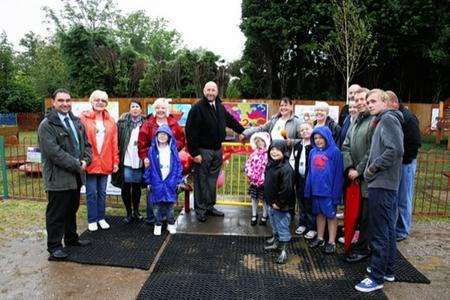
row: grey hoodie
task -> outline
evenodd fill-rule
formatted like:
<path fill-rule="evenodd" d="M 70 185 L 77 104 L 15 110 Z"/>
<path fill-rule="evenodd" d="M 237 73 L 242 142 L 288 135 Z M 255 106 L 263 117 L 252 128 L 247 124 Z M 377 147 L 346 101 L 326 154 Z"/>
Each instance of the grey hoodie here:
<path fill-rule="evenodd" d="M 367 166 L 364 173 L 364 177 L 368 183 L 368 188 L 380 188 L 390 190 L 398 190 L 401 174 L 402 159 L 404 151 L 403 144 L 403 133 L 401 124 L 404 120 L 401 112 L 397 110 L 392 110 L 388 109 L 376 116 L 373 122 L 374 129 Z"/>

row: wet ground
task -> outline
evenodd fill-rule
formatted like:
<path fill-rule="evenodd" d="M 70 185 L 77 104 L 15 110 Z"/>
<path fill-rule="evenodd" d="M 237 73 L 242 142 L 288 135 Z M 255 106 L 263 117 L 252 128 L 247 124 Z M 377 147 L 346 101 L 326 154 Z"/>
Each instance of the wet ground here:
<path fill-rule="evenodd" d="M 17 235 L 1 239 L 0 246 L 0 299 L 135 299 L 142 285 L 148 277 L 151 271 L 111 267 L 84 265 L 66 262 L 49 262 L 47 259 L 45 231 L 37 224 L 30 224 L 29 228 Z M 390 299 L 450 299 L 450 222 L 421 221 L 414 223 L 412 233 L 408 240 L 401 242 L 398 246 L 401 252 L 421 271 L 433 282 L 429 285 L 420 284 L 390 283 L 385 285 L 385 292 Z M 264 234 L 268 231 L 263 227 L 257 226 L 253 228 L 249 226 L 250 212 L 245 208 L 224 208 L 226 214 L 225 218 L 210 217 L 206 223 L 199 224 L 195 219 L 195 213 L 179 218 L 179 231 L 212 234 L 218 234 L 223 231 L 227 234 Z M 79 225 L 81 233 L 86 227 L 84 223 Z"/>

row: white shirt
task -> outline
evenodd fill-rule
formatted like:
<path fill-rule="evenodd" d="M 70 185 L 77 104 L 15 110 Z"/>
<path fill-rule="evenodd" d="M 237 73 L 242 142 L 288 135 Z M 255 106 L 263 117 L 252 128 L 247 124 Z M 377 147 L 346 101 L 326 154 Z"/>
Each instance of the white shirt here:
<path fill-rule="evenodd" d="M 306 170 L 306 149 L 305 145 L 303 145 L 302 150 L 300 155 L 299 164 L 299 174 L 303 177 L 305 176 Z"/>
<path fill-rule="evenodd" d="M 126 166 L 130 167 L 134 169 L 138 169 L 142 167 L 142 162 L 139 157 L 138 153 L 137 142 L 140 128 L 141 127 L 137 126 L 132 130 L 129 141 L 124 158 L 124 166 Z"/>
<path fill-rule="evenodd" d="M 162 147 L 158 145 L 159 156 L 160 170 L 162 175 L 162 179 L 165 180 L 169 174 L 170 172 L 170 162 L 171 154 L 169 145 L 164 146 Z"/>
<path fill-rule="evenodd" d="M 99 120 L 95 120 L 95 124 L 96 130 L 95 129 L 96 136 L 96 140 L 97 150 L 100 155 L 101 153 L 101 152 L 105 136 L 106 132 L 105 125 L 104 127 L 104 122 Z"/>
<path fill-rule="evenodd" d="M 74 124 L 72 120 L 69 115 L 70 114 L 65 114 L 65 115 L 58 112 L 59 113 L 57 113 L 64 127 L 66 127 L 68 130 L 72 130 L 73 133 L 78 143 L 79 143 L 77 132 L 75 129 Z M 66 116 L 68 118 L 69 122 L 71 128 L 67 128 L 65 121 Z"/>
<path fill-rule="evenodd" d="M 281 131 L 285 129 L 286 124 L 287 120 L 283 120 L 282 118 L 279 118 L 276 122 L 271 132 L 270 133 L 272 140 L 280 139 L 284 139 L 285 138 L 281 135 Z"/>

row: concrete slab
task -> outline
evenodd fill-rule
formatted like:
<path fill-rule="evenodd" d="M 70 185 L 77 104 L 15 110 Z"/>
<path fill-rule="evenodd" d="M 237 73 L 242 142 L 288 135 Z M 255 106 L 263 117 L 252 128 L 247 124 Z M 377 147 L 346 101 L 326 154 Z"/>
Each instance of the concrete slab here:
<path fill-rule="evenodd" d="M 192 210 L 188 213 L 184 213 L 184 211 L 180 214 L 177 220 L 177 233 L 181 233 L 221 235 L 237 235 L 260 236 L 271 236 L 271 228 L 269 224 L 262 226 L 258 225 L 254 226 L 250 226 L 251 214 L 251 208 L 239 206 L 226 206 L 216 205 L 215 207 L 225 213 L 225 217 L 208 216 L 207 221 L 203 223 L 199 222 L 196 218 L 195 212 Z"/>

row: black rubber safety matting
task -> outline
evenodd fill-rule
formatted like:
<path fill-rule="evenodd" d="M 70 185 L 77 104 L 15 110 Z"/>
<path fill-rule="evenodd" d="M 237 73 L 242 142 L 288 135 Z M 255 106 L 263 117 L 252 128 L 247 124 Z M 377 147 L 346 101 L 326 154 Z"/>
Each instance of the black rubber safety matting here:
<path fill-rule="evenodd" d="M 141 289 L 138 299 L 297 299 L 338 299 L 349 298 L 386 299 L 386 295 L 380 290 L 369 293 L 362 293 L 355 290 L 354 285 L 364 278 L 366 264 L 351 265 L 344 262 L 341 255 L 323 255 L 319 249 L 310 250 L 304 240 L 299 238 L 294 239 L 289 248 L 290 258 L 288 263 L 284 265 L 278 265 L 273 262 L 274 255 L 263 252 L 264 237 L 195 235 L 175 234 L 171 239 L 150 276 Z M 399 255 L 396 268 L 396 275 L 399 280 L 411 282 L 426 281 L 425 277 L 405 260 L 403 256 Z"/>
<path fill-rule="evenodd" d="M 68 261 L 86 264 L 113 266 L 132 268 L 144 269 L 148 270 L 152 263 L 165 238 L 166 234 L 159 236 L 153 236 L 153 227 L 145 224 L 145 222 L 138 222 L 130 224 L 123 223 L 123 217 L 106 217 L 107 222 L 112 226 L 107 230 L 100 229 L 95 232 L 90 232 L 87 230 L 81 234 L 80 239 L 88 239 L 92 241 L 92 245 L 84 247 L 68 247 L 69 253 Z"/>

